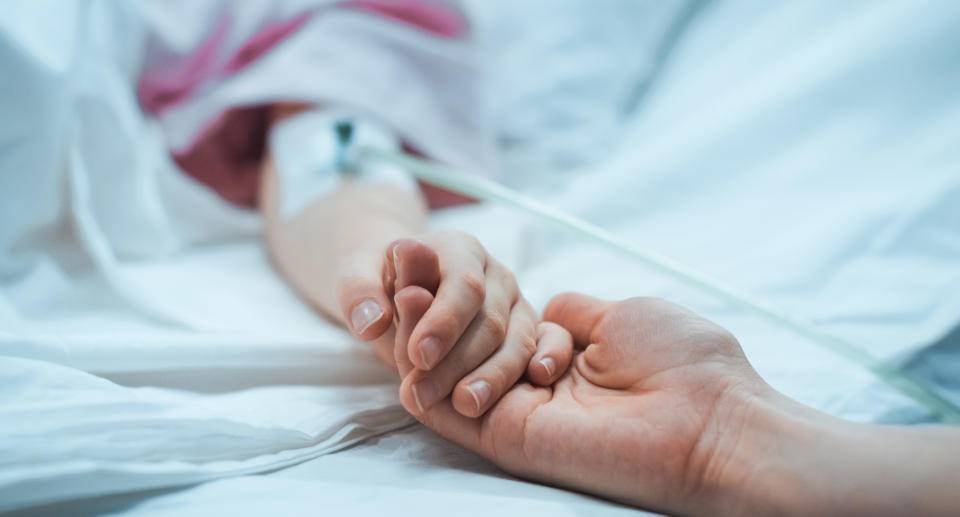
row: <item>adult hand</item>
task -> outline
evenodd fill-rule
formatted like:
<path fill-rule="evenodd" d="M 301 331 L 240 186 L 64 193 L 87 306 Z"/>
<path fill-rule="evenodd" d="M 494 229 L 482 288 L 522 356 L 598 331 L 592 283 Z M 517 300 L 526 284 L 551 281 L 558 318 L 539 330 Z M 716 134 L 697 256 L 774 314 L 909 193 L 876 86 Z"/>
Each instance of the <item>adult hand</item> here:
<path fill-rule="evenodd" d="M 733 451 L 739 448 L 741 423 L 750 416 L 744 412 L 769 389 L 748 363 L 736 339 L 729 332 L 687 310 L 663 300 L 640 297 L 612 304 L 575 293 L 557 296 L 546 309 L 544 318 L 570 330 L 580 352 L 570 370 L 550 388 L 519 383 L 480 419 L 465 418 L 453 411 L 447 400 L 417 417 L 441 434 L 487 457 L 508 471 L 521 476 L 581 490 L 647 508 L 696 514 L 708 508 L 721 514 L 717 494 L 722 483 L 750 476 L 750 466 L 735 463 Z M 400 315 L 399 336 L 409 332 L 403 322 L 416 320 L 430 302 L 422 295 L 397 302 Z M 722 504 L 738 505 L 739 501 L 726 501 Z"/>
<path fill-rule="evenodd" d="M 571 368 L 551 389 L 518 384 L 480 419 L 466 419 L 441 404 L 419 417 L 422 422 L 520 476 L 588 492 L 641 507 L 676 514 L 705 515 L 959 515 L 960 499 L 954 475 L 960 460 L 960 428 L 874 425 L 844 421 L 809 408 L 771 389 L 750 366 L 732 334 L 689 311 L 662 300 L 638 297 L 613 304 L 573 293 L 556 297 L 545 310 L 545 318 L 568 328 L 581 352 Z M 414 297 L 397 307 L 403 313 L 398 333 L 404 333 L 404 314 L 417 315 L 424 301 Z"/>

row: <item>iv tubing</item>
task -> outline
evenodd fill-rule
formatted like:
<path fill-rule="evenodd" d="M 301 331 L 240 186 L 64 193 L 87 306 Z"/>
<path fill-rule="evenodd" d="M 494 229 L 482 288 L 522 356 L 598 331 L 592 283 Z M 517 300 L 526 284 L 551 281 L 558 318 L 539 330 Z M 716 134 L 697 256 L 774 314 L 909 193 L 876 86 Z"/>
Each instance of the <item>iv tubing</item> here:
<path fill-rule="evenodd" d="M 875 357 L 855 344 L 819 329 L 807 322 L 747 294 L 741 293 L 671 259 L 641 248 L 613 233 L 476 175 L 469 175 L 441 165 L 424 161 L 403 153 L 366 147 L 359 150 L 358 161 L 370 160 L 386 162 L 403 168 L 422 181 L 484 201 L 501 203 L 534 216 L 559 229 L 570 231 L 595 242 L 644 266 L 762 317 L 784 328 L 794 332 L 866 368 L 888 384 L 921 403 L 945 423 L 960 424 L 960 408 L 910 377 L 897 367 Z"/>

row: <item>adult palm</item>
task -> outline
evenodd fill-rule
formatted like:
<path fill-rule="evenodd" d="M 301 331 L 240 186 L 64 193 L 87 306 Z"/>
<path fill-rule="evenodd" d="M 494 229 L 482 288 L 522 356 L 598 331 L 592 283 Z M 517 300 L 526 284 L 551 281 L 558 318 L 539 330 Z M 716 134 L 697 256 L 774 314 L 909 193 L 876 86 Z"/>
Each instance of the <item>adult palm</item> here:
<path fill-rule="evenodd" d="M 466 418 L 454 411 L 448 400 L 418 417 L 423 423 L 518 476 L 584 491 L 651 509 L 683 513 L 720 512 L 711 495 L 720 489 L 716 485 L 741 465 L 731 465 L 732 451 L 738 445 L 737 427 L 754 393 L 764 392 L 765 384 L 751 368 L 735 338 L 728 331 L 674 304 L 654 298 L 634 298 L 619 302 L 608 302 L 573 293 L 553 298 L 543 317 L 569 330 L 579 352 L 569 370 L 553 385 L 545 388 L 521 381 L 480 419 Z M 401 341 L 432 300 L 429 291 L 410 286 L 396 297 L 401 323 L 397 334 Z"/>

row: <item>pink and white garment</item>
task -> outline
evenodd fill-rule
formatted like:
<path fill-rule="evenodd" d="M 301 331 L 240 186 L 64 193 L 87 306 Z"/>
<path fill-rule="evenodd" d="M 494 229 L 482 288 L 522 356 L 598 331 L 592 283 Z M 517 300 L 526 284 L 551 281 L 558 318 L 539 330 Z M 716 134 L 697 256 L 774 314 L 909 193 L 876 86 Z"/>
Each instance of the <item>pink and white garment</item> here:
<path fill-rule="evenodd" d="M 479 68 L 472 52 L 470 23 L 455 2 L 418 0 L 127 1 L 123 0 L 38 0 L 8 4 L 0 21 L 0 289 L 0 327 L 71 298 L 90 308 L 77 278 L 92 278 L 120 297 L 120 305 L 145 306 L 143 290 L 124 275 L 124 265 L 132 261 L 169 258 L 217 242 L 259 240 L 260 220 L 251 207 L 256 197 L 257 173 L 266 141 L 266 106 L 277 102 L 315 104 L 346 109 L 391 131 L 410 149 L 459 168 L 482 172 L 491 170 L 492 140 L 483 118 L 485 112 Z M 145 312 L 168 314 L 151 306 Z"/>
<path fill-rule="evenodd" d="M 194 483 L 222 477 L 270 471 L 336 451 L 365 438 L 408 425 L 410 419 L 396 403 L 395 377 L 377 367 L 371 354 L 299 301 L 271 268 L 262 245 L 258 214 L 242 207 L 254 199 L 255 173 L 265 138 L 264 104 L 298 102 L 346 107 L 391 129 L 412 147 L 439 160 L 477 168 L 485 156 L 477 76 L 466 40 L 470 28 L 451 3 L 344 1 L 340 2 L 113 0 L 32 0 L 3 3 L 0 18 L 0 401 L 0 512 L 49 502 Z M 207 395 L 171 380 L 211 364 L 204 374 L 226 398 Z M 244 386 L 224 384 L 224 372 L 242 370 Z M 184 166 L 213 189 L 196 182 L 183 172 Z M 303 365 L 309 373 L 298 379 L 293 369 Z"/>
<path fill-rule="evenodd" d="M 135 90 L 142 109 L 159 119 L 166 142 L 178 166 L 235 205 L 251 207 L 255 204 L 258 172 L 264 152 L 270 105 L 278 102 L 345 107 L 390 128 L 409 147 L 438 160 L 476 171 L 489 170 L 492 144 L 484 120 L 480 76 L 469 41 L 470 25 L 464 12 L 455 2 L 418 0 L 292 0 L 268 2 L 227 0 L 198 2 L 185 0 L 143 3 L 147 37 L 145 61 Z"/>

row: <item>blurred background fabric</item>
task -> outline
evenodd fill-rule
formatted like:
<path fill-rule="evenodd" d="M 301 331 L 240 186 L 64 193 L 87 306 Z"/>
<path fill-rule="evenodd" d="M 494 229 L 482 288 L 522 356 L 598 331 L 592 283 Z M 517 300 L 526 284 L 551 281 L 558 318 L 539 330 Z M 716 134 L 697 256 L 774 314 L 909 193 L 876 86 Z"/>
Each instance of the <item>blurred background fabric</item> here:
<path fill-rule="evenodd" d="M 522 188 L 558 188 L 570 176 L 562 174 L 595 163 L 611 152 L 621 135 L 622 128 L 643 97 L 685 26 L 706 3 L 687 0 L 646 1 L 608 0 L 589 2 L 578 0 L 535 0 L 520 2 L 469 0 L 466 6 L 474 15 L 478 44 L 487 75 L 492 114 L 499 140 L 505 183 Z"/>

